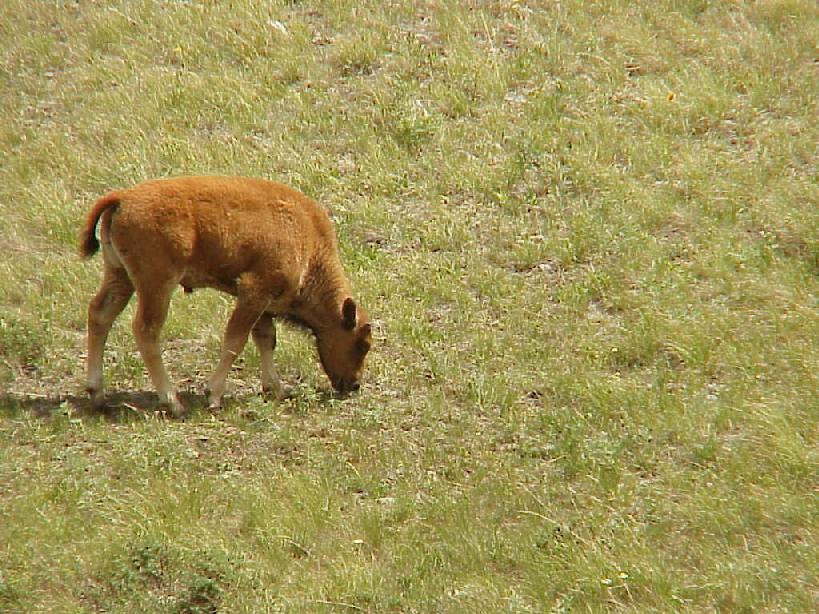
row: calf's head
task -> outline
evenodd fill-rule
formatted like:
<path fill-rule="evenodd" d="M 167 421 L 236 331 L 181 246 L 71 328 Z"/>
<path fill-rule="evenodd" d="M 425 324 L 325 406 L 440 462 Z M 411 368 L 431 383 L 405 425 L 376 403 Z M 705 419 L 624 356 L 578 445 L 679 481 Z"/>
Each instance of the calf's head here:
<path fill-rule="evenodd" d="M 319 356 L 323 367 L 331 382 L 334 389 L 341 393 L 347 393 L 357 390 L 360 386 L 360 382 L 366 356 L 371 347 L 372 341 L 371 327 L 366 312 L 357 306 L 353 299 L 347 297 L 342 305 L 338 319 L 325 328 L 318 337 L 318 346 Z"/>

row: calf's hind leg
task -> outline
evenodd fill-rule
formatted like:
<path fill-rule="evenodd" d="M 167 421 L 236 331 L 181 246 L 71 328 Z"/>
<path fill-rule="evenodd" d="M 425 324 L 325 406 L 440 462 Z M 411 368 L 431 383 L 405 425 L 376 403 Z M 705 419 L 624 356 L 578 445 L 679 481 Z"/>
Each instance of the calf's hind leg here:
<path fill-rule="evenodd" d="M 273 359 L 273 351 L 276 345 L 276 332 L 273 317 L 269 314 L 263 314 L 256 322 L 252 329 L 252 337 L 260 355 L 261 369 L 261 380 L 263 392 L 277 398 L 282 397 L 282 389 Z"/>
<path fill-rule="evenodd" d="M 89 302 L 87 322 L 87 369 L 86 390 L 94 407 L 101 408 L 104 404 L 103 355 L 105 344 L 113 322 L 127 304 L 134 291 L 134 287 L 124 269 L 115 267 L 105 262 L 102 283 L 95 297 Z"/>
<path fill-rule="evenodd" d="M 159 336 L 163 325 L 167 316 L 171 293 L 176 284 L 172 283 L 147 290 L 143 288 L 137 288 L 138 304 L 133 323 L 133 332 L 137 345 L 155 389 L 159 397 L 160 403 L 168 405 L 175 416 L 180 416 L 184 413 L 184 409 L 171 383 L 162 361 L 159 343 Z"/>

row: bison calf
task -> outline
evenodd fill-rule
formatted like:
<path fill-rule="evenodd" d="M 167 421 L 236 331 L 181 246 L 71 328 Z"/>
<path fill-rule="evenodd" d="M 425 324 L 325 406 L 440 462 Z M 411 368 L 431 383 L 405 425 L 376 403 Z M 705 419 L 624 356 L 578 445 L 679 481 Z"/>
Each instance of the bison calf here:
<path fill-rule="evenodd" d="M 183 414 L 182 406 L 164 368 L 158 343 L 173 289 L 179 285 L 188 290 L 201 287 L 217 288 L 237 298 L 226 328 L 221 356 L 208 384 L 209 403 L 219 406 L 229 368 L 251 334 L 260 352 L 262 389 L 279 395 L 281 389 L 272 356 L 276 341 L 274 317 L 302 324 L 315 334 L 321 363 L 334 388 L 344 393 L 358 389 L 366 355 L 371 347 L 371 329 L 366 312 L 351 299 L 349 285 L 340 264 L 335 236 L 327 214 L 313 200 L 285 186 L 258 179 L 217 177 L 186 177 L 147 182 L 126 190 L 110 192 L 95 203 L 88 215 L 80 236 L 80 256 L 88 258 L 102 246 L 104 264 L 102 285 L 88 307 L 87 390 L 94 406 L 104 405 L 102 365 L 104 345 L 113 322 L 136 291 L 138 303 L 132 324 L 136 342 L 159 398 L 177 415 Z"/>

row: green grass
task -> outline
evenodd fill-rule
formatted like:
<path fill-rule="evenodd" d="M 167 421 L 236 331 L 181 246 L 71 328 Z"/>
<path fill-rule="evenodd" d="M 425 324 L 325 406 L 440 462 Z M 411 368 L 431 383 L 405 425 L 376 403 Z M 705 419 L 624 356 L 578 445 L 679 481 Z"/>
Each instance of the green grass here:
<path fill-rule="evenodd" d="M 0 357 L 0 612 L 270 612 L 814 611 L 819 590 L 818 397 L 819 383 L 819 202 L 817 49 L 819 13 L 814 2 L 366 2 L 58 2 L 6 0 L 0 8 Z M 344 402 L 331 397 L 307 336 L 282 326 L 276 363 L 295 394 L 277 405 L 258 397 L 258 356 L 249 346 L 229 378 L 233 390 L 222 412 L 205 410 L 201 391 L 215 361 L 231 300 L 209 291 L 175 295 L 164 341 L 166 363 L 194 409 L 184 423 L 161 416 L 130 332 L 131 306 L 116 324 L 105 352 L 113 409 L 96 415 L 82 398 L 85 308 L 99 281 L 100 261 L 79 262 L 74 238 L 90 203 L 107 190 L 155 177 L 192 173 L 257 175 L 291 184 L 323 202 L 333 214 L 345 263 L 359 299 L 376 319 L 376 342 L 362 393 Z"/>

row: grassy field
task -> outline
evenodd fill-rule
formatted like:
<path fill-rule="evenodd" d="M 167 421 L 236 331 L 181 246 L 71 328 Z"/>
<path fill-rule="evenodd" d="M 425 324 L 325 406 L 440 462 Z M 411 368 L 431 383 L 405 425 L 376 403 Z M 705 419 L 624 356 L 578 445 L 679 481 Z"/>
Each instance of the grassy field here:
<path fill-rule="evenodd" d="M 666 1 L 271 2 L 3 0 L 0 11 L 0 612 L 495 612 L 626 611 L 814 612 L 819 596 L 819 128 L 819 9 L 813 1 Z M 192 411 L 185 422 L 166 418 L 158 408 L 130 331 L 131 305 L 115 325 L 105 355 L 112 408 L 95 414 L 83 397 L 85 308 L 99 281 L 100 259 L 78 260 L 76 234 L 91 202 L 104 192 L 151 178 L 185 174 L 250 174 L 289 183 L 330 209 L 356 296 L 375 318 L 376 340 L 362 393 L 344 401 L 332 397 L 308 336 L 282 325 L 276 357 L 293 397 L 276 404 L 259 397 L 258 358 L 251 343 L 235 366 L 224 410 L 207 410 L 202 390 L 216 359 L 231 299 L 210 290 L 175 295 L 164 337 L 165 360 Z"/>

